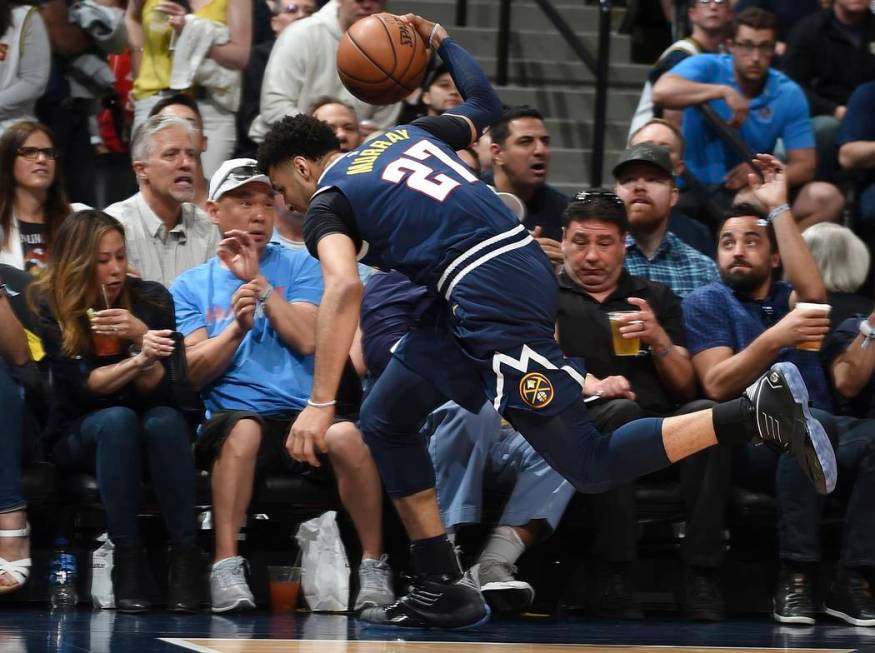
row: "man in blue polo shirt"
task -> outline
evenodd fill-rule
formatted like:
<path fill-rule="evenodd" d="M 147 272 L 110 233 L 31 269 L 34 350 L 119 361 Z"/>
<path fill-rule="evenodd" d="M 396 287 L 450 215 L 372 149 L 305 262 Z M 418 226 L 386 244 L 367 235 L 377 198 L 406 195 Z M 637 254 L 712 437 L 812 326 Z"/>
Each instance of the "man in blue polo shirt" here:
<path fill-rule="evenodd" d="M 790 187 L 799 191 L 794 203 L 794 215 L 802 228 L 820 221 L 836 221 L 845 203 L 837 188 L 825 182 L 812 182 L 816 168 L 816 152 L 808 105 L 803 90 L 784 74 L 770 68 L 776 42 L 777 22 L 773 14 L 757 8 L 750 8 L 738 14 L 733 22 L 730 54 L 706 54 L 689 57 L 659 79 L 653 90 L 654 101 L 670 109 L 683 109 L 683 130 L 687 143 L 685 162 L 691 173 L 701 182 L 710 186 L 728 207 L 737 192 L 747 189 L 750 166 L 723 142 L 716 131 L 707 124 L 695 106 L 707 102 L 738 134 L 753 153 L 773 153 L 780 138 L 787 154 L 786 178 Z"/>
<path fill-rule="evenodd" d="M 238 553 L 238 533 L 245 520 L 255 481 L 267 471 L 304 471 L 287 455 L 286 442 L 290 427 L 307 403 L 313 380 L 316 313 L 324 290 L 319 265 L 305 250 L 295 251 L 270 243 L 275 217 L 273 190 L 267 175 L 259 174 L 253 159 L 235 159 L 224 162 L 211 179 L 207 206 L 211 221 L 217 223 L 224 237 L 214 258 L 178 276 L 171 289 L 175 305 L 178 330 L 184 335 L 190 380 L 200 388 L 208 413 L 194 449 L 198 466 L 211 472 L 215 551 L 210 577 L 212 611 L 225 612 L 256 607 L 244 575 L 245 561 Z M 338 417 L 329 429 L 327 455 L 337 479 L 339 494 L 356 528 L 363 552 L 356 609 L 387 604 L 394 600 L 391 571 L 383 555 L 381 524 L 382 490 L 376 467 L 353 420 L 357 417 L 357 400 L 339 404 Z"/>

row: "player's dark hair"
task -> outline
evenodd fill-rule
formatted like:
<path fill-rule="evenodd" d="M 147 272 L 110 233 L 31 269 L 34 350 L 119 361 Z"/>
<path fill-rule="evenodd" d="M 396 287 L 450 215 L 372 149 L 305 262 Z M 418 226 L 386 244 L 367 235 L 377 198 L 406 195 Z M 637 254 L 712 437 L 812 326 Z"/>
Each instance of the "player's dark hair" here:
<path fill-rule="evenodd" d="M 613 224 L 617 226 L 621 234 L 625 234 L 629 228 L 629 223 L 625 203 L 610 189 L 592 188 L 578 193 L 565 209 L 562 216 L 562 225 L 564 229 L 573 222 L 592 220 Z"/>
<path fill-rule="evenodd" d="M 737 35 L 738 31 L 741 26 L 745 26 L 757 30 L 771 30 L 776 37 L 778 33 L 778 21 L 776 15 L 758 7 L 748 7 L 737 14 L 731 24 L 730 36 L 734 39 Z"/>
<path fill-rule="evenodd" d="M 730 219 L 738 217 L 754 217 L 762 221 L 766 226 L 766 230 L 770 243 L 771 252 L 777 252 L 778 248 L 777 241 L 773 225 L 767 221 L 767 213 L 758 205 L 748 202 L 740 202 L 732 205 L 724 214 L 718 229 L 717 234 L 718 242 L 724 226 L 726 222 Z"/>
<path fill-rule="evenodd" d="M 340 151 L 340 144 L 331 127 L 324 122 L 305 114 L 297 114 L 293 116 L 287 116 L 272 126 L 258 150 L 258 168 L 265 173 L 272 167 L 299 155 L 314 162 L 332 151 Z"/>
<path fill-rule="evenodd" d="M 201 128 L 203 125 L 202 115 L 197 103 L 191 96 L 181 93 L 177 93 L 159 100 L 152 108 L 149 112 L 148 117 L 158 115 L 164 109 L 169 106 L 178 105 L 184 106 L 192 110 L 198 118 Z"/>
<path fill-rule="evenodd" d="M 493 143 L 503 147 L 510 134 L 510 122 L 522 118 L 535 118 L 543 122 L 544 118 L 542 113 L 536 109 L 525 105 L 520 106 L 508 107 L 504 112 L 499 120 L 491 126 L 489 132 Z"/>

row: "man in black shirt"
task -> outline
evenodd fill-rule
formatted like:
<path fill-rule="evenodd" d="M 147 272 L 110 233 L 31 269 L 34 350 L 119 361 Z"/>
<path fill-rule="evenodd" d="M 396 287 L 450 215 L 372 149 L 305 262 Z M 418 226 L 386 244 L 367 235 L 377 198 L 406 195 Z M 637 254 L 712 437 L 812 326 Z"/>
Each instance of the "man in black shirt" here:
<path fill-rule="evenodd" d="M 627 422 L 644 417 L 682 414 L 712 407 L 713 401 L 694 401 L 697 391 L 694 370 L 684 343 L 681 301 L 667 286 L 630 275 L 624 270 L 625 238 L 628 228 L 625 205 L 613 192 L 596 191 L 580 193 L 563 215 L 564 233 L 562 244 L 565 261 L 559 276 L 560 300 L 557 322 L 560 346 L 567 356 L 585 358 L 589 381 L 594 381 L 598 400 L 590 404 L 589 415 L 602 432 L 611 432 Z M 722 514 L 728 480 L 727 447 L 717 446 L 685 460 L 679 466 L 687 514 L 687 533 L 682 554 L 687 567 L 682 605 L 687 616 L 697 620 L 718 620 L 723 618 L 723 603 L 715 572 L 722 561 Z M 636 516 L 632 483 L 607 492 L 588 496 L 598 523 L 593 553 L 600 561 L 589 603 L 600 615 L 633 619 L 641 616 L 632 592 L 628 587 L 628 569 L 635 558 Z M 621 356 L 614 353 L 609 314 L 615 311 L 636 311 L 625 315 L 621 332 L 640 341 L 639 355 Z"/>

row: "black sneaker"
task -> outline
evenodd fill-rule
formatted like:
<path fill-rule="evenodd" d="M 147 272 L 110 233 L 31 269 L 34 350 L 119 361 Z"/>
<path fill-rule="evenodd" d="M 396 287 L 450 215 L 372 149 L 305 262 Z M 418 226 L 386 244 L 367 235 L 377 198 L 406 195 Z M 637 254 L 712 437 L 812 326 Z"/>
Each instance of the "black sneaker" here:
<path fill-rule="evenodd" d="M 802 624 L 813 625 L 815 621 L 815 612 L 810 578 L 806 573 L 782 566 L 779 576 L 776 590 L 773 600 L 773 618 L 779 622 L 789 624 Z"/>
<path fill-rule="evenodd" d="M 588 602 L 591 613 L 600 618 L 630 620 L 642 620 L 644 616 L 637 598 L 635 588 L 629 577 L 630 573 L 630 563 L 597 563 Z"/>
<path fill-rule="evenodd" d="M 701 622 L 716 622 L 725 620 L 725 608 L 723 596 L 718 580 L 716 569 L 686 566 L 684 576 L 684 584 L 681 604 L 683 615 L 688 619 Z"/>
<path fill-rule="evenodd" d="M 848 569 L 840 569 L 832 584 L 824 604 L 825 612 L 852 625 L 870 627 L 875 626 L 875 602 L 869 582 L 856 571 Z"/>
<path fill-rule="evenodd" d="M 432 577 L 420 577 L 413 579 L 411 590 L 391 605 L 384 607 L 370 607 L 363 610 L 358 618 L 363 622 L 380 626 L 407 628 L 435 628 L 453 630 L 475 628 L 489 621 L 491 611 L 480 591 L 478 583 L 468 570 L 460 579 L 453 581 Z"/>
<path fill-rule="evenodd" d="M 824 494 L 832 492 L 837 481 L 837 468 L 833 448 L 822 426 L 810 413 L 807 388 L 796 366 L 788 362 L 780 362 L 775 364 L 762 376 L 745 390 L 744 396 L 750 401 L 756 424 L 756 430 L 761 441 L 779 450 L 792 453 L 819 493 Z"/>

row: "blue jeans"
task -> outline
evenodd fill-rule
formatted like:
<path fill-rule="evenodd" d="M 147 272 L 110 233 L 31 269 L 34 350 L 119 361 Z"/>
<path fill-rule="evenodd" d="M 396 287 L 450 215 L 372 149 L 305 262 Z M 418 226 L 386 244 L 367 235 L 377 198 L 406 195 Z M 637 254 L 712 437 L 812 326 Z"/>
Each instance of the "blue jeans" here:
<path fill-rule="evenodd" d="M 20 486 L 24 416 L 25 407 L 22 389 L 12 377 L 5 362 L 0 359 L 0 413 L 3 423 L 0 427 L 0 449 L 2 456 L 0 467 L 0 513 L 12 512 L 26 508 L 26 503 L 21 495 Z"/>
<path fill-rule="evenodd" d="M 836 455 L 840 470 L 841 485 L 846 488 L 851 487 L 843 527 L 841 561 L 847 566 L 860 566 L 875 567 L 875 510 L 870 503 L 875 497 L 875 420 L 846 417 L 835 417 L 840 432 Z"/>
<path fill-rule="evenodd" d="M 95 411 L 82 420 L 77 430 L 61 440 L 55 451 L 59 462 L 90 471 L 95 471 L 101 498 L 106 512 L 108 536 L 116 545 L 133 545 L 139 542 L 137 519 L 142 469 L 141 455 L 145 452 L 153 488 L 159 502 L 171 544 L 188 544 L 194 541 L 195 529 L 194 500 L 194 468 L 187 424 L 182 414 L 176 409 L 162 406 L 149 409 L 141 415 L 126 407 L 114 407 Z"/>

